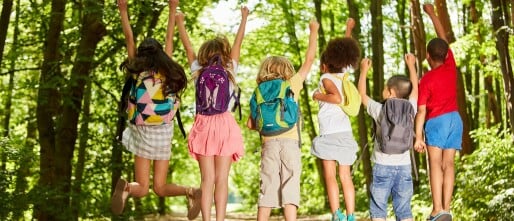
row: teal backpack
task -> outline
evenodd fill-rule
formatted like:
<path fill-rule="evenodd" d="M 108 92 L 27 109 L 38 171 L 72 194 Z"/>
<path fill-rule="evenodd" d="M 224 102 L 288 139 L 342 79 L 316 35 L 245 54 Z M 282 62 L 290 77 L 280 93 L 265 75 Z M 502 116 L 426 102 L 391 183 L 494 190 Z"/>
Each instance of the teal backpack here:
<path fill-rule="evenodd" d="M 268 80 L 270 81 L 261 82 L 255 90 L 250 101 L 251 119 L 255 124 L 257 129 L 262 136 L 273 136 L 281 134 L 293 128 L 298 121 L 299 115 L 299 108 L 297 103 L 294 99 L 294 95 L 290 87 L 290 82 L 280 79 Z"/>

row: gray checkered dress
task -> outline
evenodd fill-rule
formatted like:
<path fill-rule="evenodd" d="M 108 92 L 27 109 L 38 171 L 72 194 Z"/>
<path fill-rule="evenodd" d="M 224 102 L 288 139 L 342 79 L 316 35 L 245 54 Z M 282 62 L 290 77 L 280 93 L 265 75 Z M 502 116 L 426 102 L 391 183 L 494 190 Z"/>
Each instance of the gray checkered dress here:
<path fill-rule="evenodd" d="M 152 160 L 169 160 L 171 155 L 171 141 L 173 137 L 173 124 L 167 124 L 155 126 L 133 125 L 135 124 L 128 123 L 126 128 L 123 133 L 122 139 L 122 143 L 126 148 L 129 151 L 140 157 Z"/>

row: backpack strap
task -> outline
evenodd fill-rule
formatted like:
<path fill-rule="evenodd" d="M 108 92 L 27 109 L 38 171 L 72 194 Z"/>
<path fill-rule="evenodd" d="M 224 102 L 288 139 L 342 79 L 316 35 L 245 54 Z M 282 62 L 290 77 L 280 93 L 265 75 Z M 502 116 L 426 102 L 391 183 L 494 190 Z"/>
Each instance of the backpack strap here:
<path fill-rule="evenodd" d="M 242 113 L 241 106 L 240 102 L 241 90 L 238 86 L 237 88 L 237 93 L 234 91 L 232 95 L 235 99 L 234 106 L 233 106 L 231 111 L 234 112 L 235 112 L 236 108 L 238 108 L 239 120 L 243 119 L 242 118 Z"/>
<path fill-rule="evenodd" d="M 177 117 L 177 122 L 180 130 L 184 138 L 186 138 L 186 134 L 185 130 L 183 126 L 183 123 L 181 119 L 180 110 L 177 110 L 176 114 L 175 115 L 176 119 Z"/>

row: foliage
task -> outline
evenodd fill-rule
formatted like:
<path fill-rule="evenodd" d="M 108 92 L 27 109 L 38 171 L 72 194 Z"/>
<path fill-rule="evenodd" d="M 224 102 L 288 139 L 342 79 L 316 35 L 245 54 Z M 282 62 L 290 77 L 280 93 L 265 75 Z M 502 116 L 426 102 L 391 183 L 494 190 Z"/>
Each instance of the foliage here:
<path fill-rule="evenodd" d="M 514 167 L 511 162 L 514 162 L 514 145 L 512 142 L 512 135 L 497 128 L 492 128 L 488 129 L 480 129 L 473 132 L 472 137 L 482 145 L 473 154 L 462 157 L 462 165 L 457 168 L 455 198 L 453 207 L 463 215 L 463 219 L 478 220 L 512 220 L 514 216 L 512 205 L 513 200 L 514 178 Z"/>

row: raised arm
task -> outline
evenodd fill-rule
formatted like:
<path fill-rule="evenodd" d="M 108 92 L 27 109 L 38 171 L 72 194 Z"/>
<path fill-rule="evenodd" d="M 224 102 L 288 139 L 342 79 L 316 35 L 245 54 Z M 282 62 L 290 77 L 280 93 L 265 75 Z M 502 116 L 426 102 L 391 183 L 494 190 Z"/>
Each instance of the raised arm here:
<path fill-rule="evenodd" d="M 176 14 L 176 20 L 179 33 L 179 36 L 186 52 L 186 56 L 188 61 L 189 66 L 191 65 L 196 58 L 196 56 L 185 27 L 185 18 L 184 14 L 180 12 Z"/>
<path fill-rule="evenodd" d="M 371 66 L 372 63 L 370 59 L 368 58 L 363 58 L 360 64 L 360 72 L 358 84 L 358 89 L 359 93 L 361 96 L 361 101 L 364 106 L 367 107 L 368 103 L 369 97 L 366 93 L 367 88 L 366 87 L 366 80 L 368 71 Z"/>
<path fill-rule="evenodd" d="M 355 26 L 355 20 L 352 18 L 348 18 L 347 20 L 347 24 L 345 33 L 345 37 L 352 37 L 352 31 Z"/>
<path fill-rule="evenodd" d="M 238 29 L 236 36 L 236 37 L 232 46 L 230 57 L 237 62 L 238 62 L 240 57 L 240 51 L 242 43 L 244 37 L 246 24 L 249 13 L 249 9 L 245 6 L 241 6 L 241 22 Z"/>
<path fill-rule="evenodd" d="M 174 35 L 175 23 L 176 18 L 175 17 L 176 13 L 176 9 L 179 3 L 179 0 L 169 0 L 168 4 L 169 6 L 169 12 L 167 28 L 165 44 L 165 52 L 170 58 L 172 57 L 173 49 L 173 39 Z"/>
<path fill-rule="evenodd" d="M 299 69 L 297 74 L 301 74 L 299 75 L 305 80 L 307 76 L 310 71 L 310 70 L 315 59 L 317 43 L 319 24 L 316 20 L 311 20 L 309 24 L 309 28 L 310 30 L 308 47 L 306 52 L 305 59 L 304 63 L 302 65 Z"/>
<path fill-rule="evenodd" d="M 128 11 L 127 0 L 117 0 L 117 3 L 120 14 L 123 33 L 124 33 L 127 50 L 128 54 L 128 58 L 131 59 L 135 58 L 136 54 L 136 49 L 132 30 L 130 24 L 128 15 Z"/>
<path fill-rule="evenodd" d="M 436 14 L 435 15 L 434 6 L 431 4 L 425 4 L 424 3 L 423 8 L 427 15 L 429 15 L 430 18 L 433 24 L 438 37 L 448 42 L 444 28 L 440 20 Z"/>
<path fill-rule="evenodd" d="M 405 61 L 408 67 L 409 71 L 409 75 L 410 81 L 412 85 L 412 90 L 409 96 L 409 98 L 413 99 L 417 99 L 418 97 L 418 86 L 419 82 L 417 73 L 416 68 L 416 58 L 413 54 L 409 53 L 407 54 L 405 54 Z"/>

